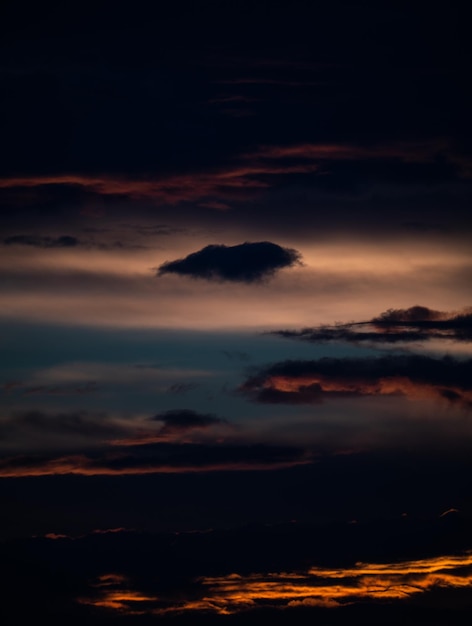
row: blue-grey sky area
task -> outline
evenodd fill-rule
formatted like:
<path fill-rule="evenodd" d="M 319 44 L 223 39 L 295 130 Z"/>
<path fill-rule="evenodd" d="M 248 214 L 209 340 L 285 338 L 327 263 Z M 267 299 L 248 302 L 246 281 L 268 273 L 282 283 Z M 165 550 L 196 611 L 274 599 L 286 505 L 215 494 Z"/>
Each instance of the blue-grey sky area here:
<path fill-rule="evenodd" d="M 50 624 L 137 625 L 342 624 L 453 624 L 470 622 L 472 602 L 471 469 L 472 423 L 472 149 L 469 20 L 463 3 L 334 0 L 330 2 L 241 1 L 96 2 L 89 4 L 3 2 L 0 11 L 0 210 L 0 568 L 5 585 L 0 603 L 1 622 L 8 626 L 40 619 Z"/>

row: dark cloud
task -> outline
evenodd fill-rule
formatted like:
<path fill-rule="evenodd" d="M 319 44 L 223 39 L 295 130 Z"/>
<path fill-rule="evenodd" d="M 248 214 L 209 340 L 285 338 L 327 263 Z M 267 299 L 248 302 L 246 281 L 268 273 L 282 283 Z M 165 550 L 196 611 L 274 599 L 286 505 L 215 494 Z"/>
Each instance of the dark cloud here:
<path fill-rule="evenodd" d="M 64 235 L 56 237 L 34 235 L 14 235 L 4 238 L 3 243 L 5 245 L 21 245 L 45 248 L 65 248 L 74 247 L 80 244 L 80 241 L 75 237 L 68 235 Z"/>
<path fill-rule="evenodd" d="M 97 475 L 132 475 L 160 473 L 265 470 L 308 463 L 309 458 L 303 449 L 289 446 L 275 446 L 258 444 L 250 445 L 231 445 L 183 444 L 159 442 L 146 444 L 113 446 L 104 450 L 71 455 L 64 454 L 5 456 L 0 461 L 0 477 L 17 477 L 73 474 L 90 476 Z"/>
<path fill-rule="evenodd" d="M 427 307 L 417 305 L 406 309 L 389 309 L 378 316 L 366 321 L 332 325 L 323 325 L 313 328 L 307 328 L 300 330 L 287 330 L 275 331 L 271 333 L 288 338 L 296 338 L 316 343 L 335 341 L 344 341 L 352 343 L 368 342 L 389 344 L 407 342 L 418 342 L 433 339 L 451 339 L 457 341 L 472 341 L 472 311 L 469 307 L 460 312 L 451 313 L 434 310 Z"/>
<path fill-rule="evenodd" d="M 204 429 L 219 424 L 225 424 L 226 420 L 211 414 L 204 414 L 198 413 L 192 410 L 180 409 L 182 410 L 171 410 L 157 414 L 150 419 L 153 421 L 161 422 L 163 425 L 159 432 L 160 435 L 168 435 L 185 432 L 196 429 Z"/>
<path fill-rule="evenodd" d="M 291 267 L 300 262 L 301 256 L 296 250 L 285 248 L 273 243 L 265 241 L 252 243 L 246 242 L 235 246 L 215 245 L 210 245 L 179 260 L 167 262 L 159 267 L 158 275 L 171 273 L 212 280 L 233 281 L 251 283 L 272 275 L 278 270 L 285 267 Z"/>
<path fill-rule="evenodd" d="M 60 441 L 62 446 L 66 438 L 69 442 L 69 446 L 77 446 L 78 441 L 89 440 L 95 440 L 99 441 L 108 440 L 129 433 L 129 429 L 122 424 L 115 422 L 105 413 L 81 411 L 46 412 L 39 410 L 27 410 L 29 411 L 16 412 L 7 417 L 0 420 L 0 442 L 21 441 L 24 450 L 33 447 L 39 443 L 43 446 L 53 445 Z M 42 390 L 38 391 L 33 388 L 28 393 L 55 393 L 50 390 Z"/>
<path fill-rule="evenodd" d="M 407 309 L 390 309 L 384 312 L 379 316 L 372 319 L 371 321 L 386 324 L 394 324 L 402 322 L 410 323 L 419 322 L 424 323 L 439 320 L 443 318 L 445 314 L 439 311 L 430 309 L 424 306 L 416 305 Z"/>
<path fill-rule="evenodd" d="M 312 361 L 285 361 L 271 365 L 252 376 L 240 387 L 240 391 L 248 395 L 259 402 L 300 404 L 321 402 L 324 398 L 336 397 L 356 397 L 380 395 L 402 395 L 415 397 L 422 395 L 435 398 L 439 397 L 468 408 L 472 407 L 472 360 L 457 360 L 450 357 L 436 358 L 417 355 L 390 355 L 382 357 L 348 358 L 324 358 Z"/>

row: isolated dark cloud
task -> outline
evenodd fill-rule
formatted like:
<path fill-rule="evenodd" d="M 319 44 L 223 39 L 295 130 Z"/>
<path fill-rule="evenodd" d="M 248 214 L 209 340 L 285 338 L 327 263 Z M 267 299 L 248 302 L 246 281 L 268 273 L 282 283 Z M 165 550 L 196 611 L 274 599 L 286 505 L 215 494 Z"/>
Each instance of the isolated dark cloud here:
<path fill-rule="evenodd" d="M 63 235 L 56 237 L 35 235 L 32 234 L 28 235 L 15 235 L 9 236 L 3 239 L 3 244 L 8 246 L 13 245 L 21 245 L 45 248 L 65 248 L 74 247 L 80 244 L 80 241 L 75 237 L 68 235 Z"/>
<path fill-rule="evenodd" d="M 394 395 L 438 397 L 468 408 L 472 407 L 472 359 L 464 360 L 457 360 L 450 357 L 437 358 L 417 355 L 391 355 L 382 357 L 348 358 L 326 358 L 310 361 L 285 361 L 273 364 L 252 376 L 240 387 L 240 391 L 259 402 L 300 404 L 321 402 L 324 398 L 337 397 L 356 397 L 380 395 Z"/>
<path fill-rule="evenodd" d="M 460 312 L 451 313 L 434 310 L 427 307 L 417 305 L 406 309 L 389 309 L 378 316 L 366 321 L 337 324 L 332 326 L 326 325 L 298 330 L 285 330 L 275 331 L 271 333 L 288 338 L 296 338 L 316 343 L 335 341 L 343 341 L 353 343 L 367 342 L 392 344 L 394 343 L 426 341 L 432 339 L 451 339 L 457 341 L 472 341 L 472 309 L 469 307 Z"/>
<path fill-rule="evenodd" d="M 182 410 L 171 410 L 157 414 L 150 419 L 153 421 L 161 422 L 163 425 L 159 432 L 160 435 L 167 435 L 185 432 L 196 429 L 204 429 L 214 425 L 226 423 L 226 420 L 212 414 L 204 414 L 198 413 L 192 410 L 180 409 Z"/>
<path fill-rule="evenodd" d="M 173 273 L 188 276 L 195 278 L 252 283 L 273 275 L 276 271 L 285 267 L 290 267 L 300 263 L 301 256 L 296 250 L 282 247 L 269 241 L 251 243 L 247 242 L 235 246 L 217 245 L 210 245 L 182 259 L 167 262 L 159 267 L 158 275 Z"/>

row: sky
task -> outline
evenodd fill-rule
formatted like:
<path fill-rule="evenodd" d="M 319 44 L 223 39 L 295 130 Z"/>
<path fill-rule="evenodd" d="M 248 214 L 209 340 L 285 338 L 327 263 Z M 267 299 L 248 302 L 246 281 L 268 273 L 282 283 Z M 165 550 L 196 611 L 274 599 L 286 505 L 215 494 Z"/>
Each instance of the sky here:
<path fill-rule="evenodd" d="M 0 165 L 0 565 L 4 581 L 0 615 L 7 626 L 40 616 L 51 624 L 200 624 L 236 626 L 270 620 L 275 624 L 465 624 L 472 613 L 472 296 L 472 145 L 470 71 L 471 45 L 465 7 L 459 2 L 336 0 L 325 2 L 175 0 L 171 3 L 21 3 L 5 1 L 0 9 L 1 138 Z"/>

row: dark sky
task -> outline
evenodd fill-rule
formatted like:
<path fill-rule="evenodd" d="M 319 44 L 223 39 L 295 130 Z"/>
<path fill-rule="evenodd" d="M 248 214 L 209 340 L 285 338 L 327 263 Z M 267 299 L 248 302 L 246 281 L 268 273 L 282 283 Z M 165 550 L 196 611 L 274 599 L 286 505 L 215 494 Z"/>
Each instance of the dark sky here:
<path fill-rule="evenodd" d="M 472 212 L 471 41 L 465 4 L 458 2 L 289 1 L 182 2 L 2 3 L 0 10 L 0 264 L 0 565 L 4 580 L 0 614 L 6 626 L 41 618 L 52 624 L 258 624 L 268 619 L 274 624 L 467 624 L 472 610 L 471 463 L 472 369 Z"/>

